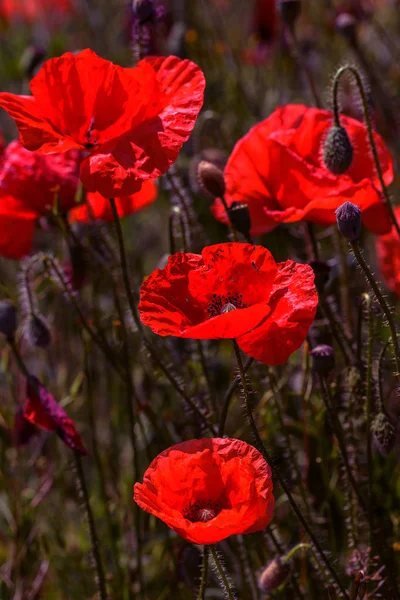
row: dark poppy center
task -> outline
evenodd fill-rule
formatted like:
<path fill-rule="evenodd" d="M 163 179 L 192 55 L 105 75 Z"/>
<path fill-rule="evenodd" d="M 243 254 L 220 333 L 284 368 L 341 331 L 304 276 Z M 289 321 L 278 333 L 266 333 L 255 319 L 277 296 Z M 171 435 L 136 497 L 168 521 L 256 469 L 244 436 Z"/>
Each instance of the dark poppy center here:
<path fill-rule="evenodd" d="M 221 511 L 221 506 L 217 503 L 196 501 L 196 502 L 183 510 L 183 516 L 190 521 L 194 523 L 197 522 L 206 522 L 211 520 L 215 518 Z"/>
<path fill-rule="evenodd" d="M 213 294 L 211 300 L 208 305 L 207 310 L 209 318 L 215 317 L 225 313 L 230 312 L 236 309 L 240 309 L 247 308 L 248 305 L 244 304 L 242 298 L 242 294 L 231 294 L 230 291 L 227 295 L 223 295 Z"/>

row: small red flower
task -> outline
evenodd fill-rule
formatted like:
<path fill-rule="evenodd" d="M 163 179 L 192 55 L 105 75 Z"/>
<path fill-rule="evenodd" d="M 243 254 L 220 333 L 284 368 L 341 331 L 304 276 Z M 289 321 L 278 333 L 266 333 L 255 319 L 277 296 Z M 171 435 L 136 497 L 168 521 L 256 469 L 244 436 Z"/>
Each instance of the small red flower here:
<path fill-rule="evenodd" d="M 27 397 L 24 405 L 23 412 L 24 418 L 31 423 L 44 430 L 54 432 L 60 437 L 69 448 L 79 451 L 83 455 L 87 454 L 80 436 L 76 428 L 74 423 L 68 416 L 64 410 L 56 401 L 36 377 L 30 376 L 27 381 Z"/>
<path fill-rule="evenodd" d="M 113 221 L 113 215 L 111 209 L 109 200 L 105 198 L 98 193 L 92 193 L 88 192 L 85 203 L 72 209 L 69 214 L 69 221 L 89 222 L 94 220 Z M 153 181 L 148 181 L 143 183 L 141 189 L 132 195 L 114 199 L 119 217 L 122 218 L 145 208 L 155 200 L 157 196 L 157 187 Z"/>
<path fill-rule="evenodd" d="M 388 288 L 398 296 L 400 297 L 400 239 L 394 227 L 392 229 L 388 234 L 377 237 L 376 246 L 380 270 L 386 282 Z M 400 222 L 400 206 L 395 209 L 396 220 Z"/>
<path fill-rule="evenodd" d="M 311 267 L 289 261 L 277 264 L 268 250 L 261 246 L 237 243 L 226 243 L 206 247 L 201 255 L 180 253 L 171 256 L 165 269 L 157 269 L 142 283 L 139 307 L 142 322 L 159 335 L 199 339 L 236 338 L 238 345 L 252 357 L 272 365 L 281 364 L 302 344 L 315 316 L 318 299 L 314 283 L 314 275 Z"/>
<path fill-rule="evenodd" d="M 381 234 L 390 231 L 390 220 L 381 198 L 380 188 L 369 147 L 366 127 L 362 123 L 345 116 L 341 116 L 341 124 L 345 127 L 354 148 L 354 158 L 351 166 L 345 174 L 338 176 L 332 175 L 322 163 L 322 145 L 333 122 L 333 115 L 328 111 L 297 105 L 288 105 L 278 109 L 268 118 L 251 129 L 236 145 L 225 168 L 226 200 L 229 206 L 235 201 L 242 201 L 248 204 L 252 221 L 252 235 L 258 235 L 272 230 L 280 223 L 288 223 L 306 220 L 322 225 L 335 224 L 335 209 L 347 200 L 361 207 L 364 225 L 374 233 Z M 391 156 L 379 134 L 374 134 L 386 184 L 393 182 L 393 166 Z M 228 222 L 222 203 L 218 199 L 213 206 L 213 214 L 219 221 Z"/>
<path fill-rule="evenodd" d="M 106 197 L 119 197 L 129 195 L 139 190 L 143 181 L 156 178 L 163 174 L 176 159 L 183 144 L 189 137 L 203 102 L 205 83 L 203 73 L 194 63 L 174 57 L 144 59 L 134 68 L 123 68 L 99 57 L 88 49 L 76 54 L 68 53 L 45 62 L 30 84 L 33 96 L 21 96 L 10 93 L 0 93 L 0 104 L 16 121 L 23 145 L 30 150 L 39 150 L 44 153 L 64 152 L 73 148 L 85 151 L 90 155 L 81 164 L 81 180 L 88 191 L 97 191 Z"/>
<path fill-rule="evenodd" d="M 134 487 L 134 499 L 140 507 L 159 518 L 185 539 L 196 544 L 214 544 L 232 535 L 251 533 L 262 530 L 268 526 L 272 518 L 274 507 L 273 487 L 270 468 L 261 455 L 254 447 L 237 439 L 223 438 L 213 438 L 187 441 L 171 447 L 157 456 L 144 474 L 143 484 L 136 483 Z"/>
<path fill-rule="evenodd" d="M 34 22 L 32 21 L 43 19 L 47 22 L 50 16 L 54 18 L 56 16 L 61 17 L 73 12 L 73 3 L 69 0 L 2 0 L 0 6 L 0 17 L 6 20 L 15 18 Z"/>

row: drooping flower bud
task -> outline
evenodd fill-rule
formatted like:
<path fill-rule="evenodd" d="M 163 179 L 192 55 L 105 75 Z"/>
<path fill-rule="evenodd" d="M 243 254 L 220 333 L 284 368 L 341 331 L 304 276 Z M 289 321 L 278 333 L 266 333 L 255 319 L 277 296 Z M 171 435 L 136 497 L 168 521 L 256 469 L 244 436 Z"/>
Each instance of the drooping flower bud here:
<path fill-rule="evenodd" d="M 353 160 L 353 147 L 347 132 L 345 128 L 341 126 L 332 126 L 327 135 L 323 148 L 323 159 L 325 167 L 334 175 L 343 175 L 350 167 Z"/>
<path fill-rule="evenodd" d="M 278 0 L 277 4 L 278 8 L 281 18 L 282 22 L 290 27 L 293 27 L 301 13 L 302 5 L 301 0 Z"/>
<path fill-rule="evenodd" d="M 396 439 L 396 429 L 385 413 L 379 412 L 373 419 L 371 425 L 371 430 L 374 442 L 377 449 L 383 456 L 387 456 L 393 449 Z"/>
<path fill-rule="evenodd" d="M 8 300 L 0 300 L 0 332 L 9 340 L 13 340 L 17 326 L 17 318 L 15 306 Z"/>
<path fill-rule="evenodd" d="M 251 228 L 251 222 L 249 210 L 247 204 L 238 202 L 233 202 L 229 208 L 228 213 L 231 222 L 233 226 L 237 231 L 241 233 L 247 238 L 249 237 Z"/>
<path fill-rule="evenodd" d="M 214 198 L 219 198 L 224 196 L 225 192 L 225 184 L 222 170 L 212 163 L 207 161 L 202 161 L 198 164 L 197 173 L 199 183 L 202 189 Z"/>
<path fill-rule="evenodd" d="M 324 344 L 320 344 L 313 349 L 310 353 L 313 361 L 313 368 L 316 373 L 324 377 L 328 376 L 332 372 L 335 367 L 335 362 L 334 351 L 332 347 L 328 345 Z"/>
<path fill-rule="evenodd" d="M 341 235 L 350 241 L 354 241 L 358 239 L 361 231 L 361 211 L 359 207 L 350 202 L 345 202 L 335 211 L 338 228 Z"/>
<path fill-rule="evenodd" d="M 263 592 L 270 593 L 276 590 L 281 585 L 284 583 L 290 574 L 290 568 L 289 563 L 284 561 L 278 557 L 269 562 L 259 576 L 258 585 Z"/>
<path fill-rule="evenodd" d="M 24 332 L 26 338 L 30 345 L 42 348 L 46 348 L 51 342 L 51 336 L 49 328 L 47 324 L 41 315 L 32 314 L 27 318 L 27 322 L 25 323 Z"/>

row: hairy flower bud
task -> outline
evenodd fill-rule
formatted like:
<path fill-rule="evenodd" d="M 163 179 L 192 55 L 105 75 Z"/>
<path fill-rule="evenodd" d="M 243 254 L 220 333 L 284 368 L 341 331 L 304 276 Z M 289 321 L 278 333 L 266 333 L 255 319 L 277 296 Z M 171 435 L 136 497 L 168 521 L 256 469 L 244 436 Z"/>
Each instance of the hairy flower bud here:
<path fill-rule="evenodd" d="M 335 211 L 338 229 L 342 236 L 350 241 L 354 241 L 358 239 L 361 231 L 361 211 L 359 207 L 350 202 L 345 202 Z"/>
<path fill-rule="evenodd" d="M 289 564 L 278 557 L 269 562 L 259 576 L 258 585 L 263 592 L 270 593 L 276 590 L 281 585 L 284 583 L 290 574 L 290 568 Z"/>
<path fill-rule="evenodd" d="M 229 208 L 228 213 L 231 222 L 233 226 L 237 231 L 241 233 L 247 238 L 249 237 L 251 228 L 251 222 L 249 210 L 247 204 L 238 202 L 233 202 Z"/>
<path fill-rule="evenodd" d="M 373 419 L 371 425 L 371 430 L 374 442 L 377 449 L 383 456 L 387 456 L 393 449 L 396 439 L 396 428 L 391 422 L 386 414 L 380 411 Z"/>
<path fill-rule="evenodd" d="M 284 23 L 290 27 L 293 27 L 298 18 L 301 14 L 302 4 L 301 0 L 278 0 L 278 9 L 283 23 Z"/>
<path fill-rule="evenodd" d="M 313 361 L 313 368 L 316 373 L 324 377 L 329 375 L 335 367 L 334 351 L 332 347 L 328 345 L 324 344 L 320 344 L 313 349 L 310 353 Z"/>
<path fill-rule="evenodd" d="M 39 315 L 35 314 L 31 314 L 28 318 L 26 323 L 24 332 L 27 340 L 31 345 L 36 347 L 45 348 L 51 343 L 51 335 L 48 326 L 43 318 Z"/>
<path fill-rule="evenodd" d="M 0 300 L 0 331 L 7 339 L 12 340 L 14 337 L 17 326 L 17 319 L 15 306 L 8 300 Z"/>
<path fill-rule="evenodd" d="M 340 175 L 345 173 L 351 166 L 353 159 L 353 147 L 347 132 L 345 128 L 341 126 L 333 126 L 329 131 L 323 146 L 323 159 L 325 167 L 334 175 Z"/>
<path fill-rule="evenodd" d="M 223 197 L 225 193 L 225 184 L 222 170 L 216 165 L 207 161 L 201 161 L 198 165 L 197 170 L 197 174 L 200 186 L 208 194 L 215 198 Z"/>

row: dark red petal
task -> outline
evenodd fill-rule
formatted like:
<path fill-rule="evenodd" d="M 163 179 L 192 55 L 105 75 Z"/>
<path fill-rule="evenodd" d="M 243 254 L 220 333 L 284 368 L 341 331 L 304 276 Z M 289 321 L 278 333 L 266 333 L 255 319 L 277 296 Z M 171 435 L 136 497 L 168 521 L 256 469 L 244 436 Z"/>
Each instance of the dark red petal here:
<path fill-rule="evenodd" d="M 19 259 L 29 254 L 32 247 L 35 225 L 37 217 L 35 213 L 28 211 L 19 201 L 12 197 L 6 196 L 0 194 L 0 256 L 13 259 Z"/>
<path fill-rule="evenodd" d="M 27 380 L 27 396 L 24 407 L 24 416 L 28 421 L 42 429 L 55 432 L 64 442 L 70 448 L 78 451 L 83 455 L 87 454 L 80 436 L 73 421 L 69 417 L 62 407 L 58 404 L 54 398 L 39 381 L 36 377 L 31 376 Z"/>
<path fill-rule="evenodd" d="M 304 341 L 315 317 L 318 301 L 318 297 L 314 283 L 314 274 L 311 267 L 288 261 L 278 265 L 279 273 L 274 286 L 269 304 L 271 308 L 271 313 L 267 319 L 252 331 L 238 338 L 237 342 L 241 349 L 250 356 L 266 364 L 273 365 L 283 364 L 295 350 L 299 348 Z"/>
<path fill-rule="evenodd" d="M 388 288 L 400 297 L 400 240 L 394 226 L 389 233 L 377 238 L 376 247 L 379 263 L 379 267 Z M 400 220 L 400 208 L 396 207 L 395 212 L 397 220 Z"/>

